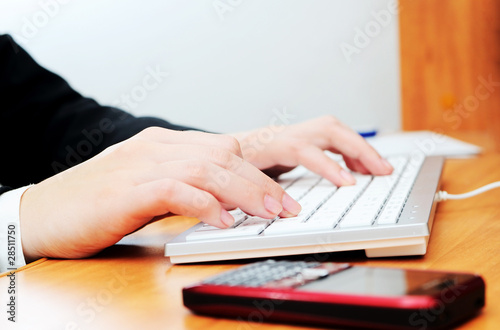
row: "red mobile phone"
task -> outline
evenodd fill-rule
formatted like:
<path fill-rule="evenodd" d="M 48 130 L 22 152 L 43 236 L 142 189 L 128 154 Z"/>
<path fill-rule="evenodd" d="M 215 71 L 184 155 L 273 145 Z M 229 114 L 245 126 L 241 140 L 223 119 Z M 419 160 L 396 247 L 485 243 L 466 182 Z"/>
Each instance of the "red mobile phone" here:
<path fill-rule="evenodd" d="M 473 274 L 436 271 L 351 266 L 347 264 L 293 261 L 280 261 L 268 260 L 247 265 L 221 274 L 183 289 L 183 297 L 184 305 L 196 313 L 214 316 L 232 317 L 241 321 L 298 323 L 333 327 L 355 327 L 389 329 L 440 329 L 449 327 L 476 314 L 485 305 L 485 283 L 480 276 Z"/>

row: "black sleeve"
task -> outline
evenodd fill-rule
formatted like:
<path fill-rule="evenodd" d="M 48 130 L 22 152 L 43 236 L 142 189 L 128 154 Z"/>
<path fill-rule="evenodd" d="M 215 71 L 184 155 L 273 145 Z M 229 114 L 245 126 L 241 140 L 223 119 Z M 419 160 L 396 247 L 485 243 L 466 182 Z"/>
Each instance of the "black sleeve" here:
<path fill-rule="evenodd" d="M 0 184 L 14 188 L 40 181 L 94 156 L 109 146 L 132 136 L 147 127 L 156 126 L 178 130 L 187 130 L 192 128 L 173 125 L 161 119 L 149 117 L 135 117 L 119 109 L 103 106 L 91 99 L 84 97 L 75 91 L 59 76 L 41 67 L 8 35 L 0 35 Z"/>
<path fill-rule="evenodd" d="M 4 186 L 0 186 L 0 195 L 4 193 L 5 192 L 12 190 L 12 188 L 10 187 Z"/>

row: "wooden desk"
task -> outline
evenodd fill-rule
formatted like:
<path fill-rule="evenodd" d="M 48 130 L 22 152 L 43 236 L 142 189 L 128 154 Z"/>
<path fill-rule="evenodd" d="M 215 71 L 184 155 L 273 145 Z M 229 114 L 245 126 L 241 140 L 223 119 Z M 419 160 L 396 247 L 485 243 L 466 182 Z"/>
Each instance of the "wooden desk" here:
<path fill-rule="evenodd" d="M 196 220 L 185 218 L 172 218 L 154 224 L 132 235 L 122 242 L 128 245 L 115 245 L 93 258 L 82 260 L 46 260 L 17 273 L 17 325 L 27 329 L 245 329 L 284 329 L 290 326 L 254 323 L 195 316 L 183 307 L 181 297 L 181 287 L 239 265 L 234 262 L 193 265 L 171 265 L 163 255 L 163 243 L 193 224 Z M 337 253 L 331 256 L 330 260 L 377 266 L 391 266 L 476 272 L 482 274 L 487 283 L 487 301 L 482 314 L 466 323 L 460 328 L 477 329 L 497 329 L 500 321 L 500 206 L 498 202 L 499 190 L 462 201 L 449 201 L 439 204 L 427 255 L 423 257 L 409 257 L 369 260 L 360 252 Z M 461 193 L 500 179 L 500 154 L 489 151 L 477 158 L 447 161 L 444 170 L 443 189 L 451 193 Z M 0 279 L 2 306 L 0 329 L 13 328 L 6 326 L 6 301 L 8 278 L 4 277 Z M 477 135 L 465 136 L 469 141 L 487 145 L 488 150 L 492 149 L 486 140 Z M 309 329 L 304 327 L 291 327 L 295 329 Z"/>

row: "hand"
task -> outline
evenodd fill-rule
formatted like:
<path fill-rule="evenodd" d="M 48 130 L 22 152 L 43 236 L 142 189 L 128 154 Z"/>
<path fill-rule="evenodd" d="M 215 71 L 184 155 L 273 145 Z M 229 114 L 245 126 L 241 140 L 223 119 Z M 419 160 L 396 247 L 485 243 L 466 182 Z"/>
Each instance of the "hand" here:
<path fill-rule="evenodd" d="M 250 214 L 266 218 L 278 216 L 292 216 L 300 213 L 300 205 L 284 192 L 280 186 L 252 165 L 243 159 L 238 142 L 232 136 L 192 132 L 180 132 L 157 128 L 150 128 L 127 140 L 107 149 L 95 157 L 29 188 L 21 199 L 20 216 L 23 249 L 28 261 L 41 257 L 72 258 L 87 257 L 117 242 L 124 236 L 140 228 L 159 216 L 174 214 L 196 217 L 209 224 L 223 228 L 231 225 L 235 219 L 224 209 L 238 207 Z"/>
<path fill-rule="evenodd" d="M 332 116 L 325 116 L 294 125 L 286 126 L 272 126 L 248 132 L 233 134 L 239 141 L 245 159 L 270 175 L 275 176 L 292 169 L 300 164 L 331 181 L 338 186 L 355 184 L 355 179 L 351 174 L 343 169 L 334 161 L 323 152 L 327 150 L 342 155 L 348 167 L 352 170 L 365 174 L 386 175 L 392 172 L 392 166 L 384 159 L 358 134 Z"/>

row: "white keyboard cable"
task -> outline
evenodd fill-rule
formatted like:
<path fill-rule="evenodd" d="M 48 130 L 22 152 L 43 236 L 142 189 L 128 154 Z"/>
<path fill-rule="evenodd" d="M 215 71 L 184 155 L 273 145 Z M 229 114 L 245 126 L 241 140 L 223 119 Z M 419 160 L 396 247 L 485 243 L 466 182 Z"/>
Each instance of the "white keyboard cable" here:
<path fill-rule="evenodd" d="M 498 182 L 491 183 L 489 184 L 467 193 L 459 194 L 450 194 L 445 191 L 441 191 L 437 192 L 435 197 L 436 201 L 441 202 L 439 201 L 451 200 L 464 199 L 472 197 L 490 190 L 495 188 L 499 188 L 500 186 L 500 181 L 496 181 Z"/>

